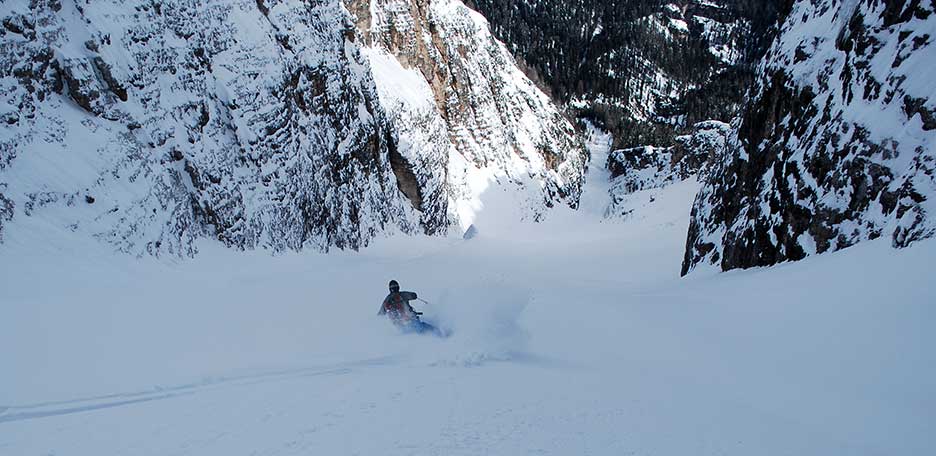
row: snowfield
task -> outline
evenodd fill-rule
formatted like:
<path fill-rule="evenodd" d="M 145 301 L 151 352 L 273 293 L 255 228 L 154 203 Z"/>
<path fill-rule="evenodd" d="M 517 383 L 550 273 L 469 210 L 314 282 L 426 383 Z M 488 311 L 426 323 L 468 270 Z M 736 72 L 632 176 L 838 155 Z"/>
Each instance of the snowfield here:
<path fill-rule="evenodd" d="M 60 233 L 11 226 L 0 254 L 0 455 L 312 455 L 316 454 L 565 455 L 920 455 L 936 453 L 936 365 L 932 349 L 936 344 L 936 292 L 930 267 L 936 248 L 932 239 L 898 252 L 880 240 L 778 267 L 718 274 L 701 271 L 679 279 L 690 205 L 698 185 L 691 181 L 629 195 L 634 211 L 619 221 L 557 208 L 543 224 L 518 222 L 504 190 L 493 185 L 475 224 L 480 232 L 473 240 L 396 236 L 380 240 L 363 252 L 302 253 L 235 252 L 204 242 L 195 260 L 175 261 L 102 254 L 100 244 L 83 244 Z M 455 332 L 449 339 L 399 334 L 376 313 L 392 277 L 430 303 L 415 303 L 429 319 Z M 586 188 L 582 207 L 592 207 L 598 188 Z"/>

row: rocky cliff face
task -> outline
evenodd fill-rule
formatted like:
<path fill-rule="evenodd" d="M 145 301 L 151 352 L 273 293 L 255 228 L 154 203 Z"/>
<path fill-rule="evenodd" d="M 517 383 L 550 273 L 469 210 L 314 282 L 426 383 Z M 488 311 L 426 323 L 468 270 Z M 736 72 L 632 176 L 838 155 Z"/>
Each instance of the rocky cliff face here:
<path fill-rule="evenodd" d="M 418 229 L 416 213 L 400 195 L 389 163 L 394 144 L 392 127 L 381 110 L 366 60 L 359 54 L 350 15 L 339 1 L 301 2 L 266 0 L 199 2 L 163 0 L 72 2 L 39 1 L 5 2 L 0 11 L 3 25 L 0 38 L 0 118 L 0 177 L 5 218 L 43 218 L 74 231 L 84 231 L 130 253 L 193 255 L 197 237 L 211 237 L 235 248 L 301 249 L 356 248 L 390 225 L 409 231 Z"/>
<path fill-rule="evenodd" d="M 3 2 L 0 13 L 0 237 L 15 225 L 22 234 L 34 230 L 66 230 L 93 236 L 127 253 L 193 255 L 199 238 L 214 238 L 233 248 L 303 249 L 360 248 L 380 231 L 443 233 L 465 217 L 488 180 L 520 182 L 537 196 L 531 212 L 537 215 L 554 203 L 576 205 L 585 157 L 567 121 L 515 68 L 509 55 L 490 35 L 483 20 L 456 1 L 369 2 L 258 0 L 192 2 L 181 0 L 89 1 L 34 0 Z M 418 79 L 393 85 L 407 75 Z"/>
<path fill-rule="evenodd" d="M 471 208 L 489 184 L 519 184 L 525 189 L 531 189 L 526 202 L 527 214 L 536 220 L 544 215 L 546 208 L 558 203 L 576 206 L 581 190 L 586 154 L 572 127 L 546 95 L 524 76 L 503 44 L 493 38 L 483 17 L 456 0 L 354 0 L 348 6 L 356 14 L 358 28 L 371 46 L 368 52 L 382 102 L 400 135 L 400 150 L 407 169 L 395 169 L 397 176 L 413 175 L 414 187 L 422 189 L 419 193 L 434 196 L 422 199 L 424 213 L 439 214 L 430 224 L 439 225 L 443 214 L 465 226 L 471 222 Z"/>
<path fill-rule="evenodd" d="M 904 247 L 936 233 L 936 152 L 936 105 L 932 99 L 931 67 L 936 59 L 936 4 L 925 0 L 797 1 L 762 66 L 748 105 L 736 123 L 725 155 L 713 164 L 693 207 L 683 273 L 707 264 L 724 270 L 768 265 L 844 248 L 867 239 L 888 236 L 895 247 Z"/>

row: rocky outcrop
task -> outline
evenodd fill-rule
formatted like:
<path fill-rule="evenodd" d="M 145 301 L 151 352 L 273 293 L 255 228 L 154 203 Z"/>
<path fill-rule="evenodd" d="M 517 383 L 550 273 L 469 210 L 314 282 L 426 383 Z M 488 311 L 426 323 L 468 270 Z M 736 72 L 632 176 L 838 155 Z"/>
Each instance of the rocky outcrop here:
<path fill-rule="evenodd" d="M 0 243 L 3 239 L 3 233 L 4 223 L 9 222 L 12 218 L 14 211 L 14 206 L 13 202 L 0 193 Z M 1 185 L 0 188 L 4 188 Z"/>
<path fill-rule="evenodd" d="M 676 137 L 674 146 L 667 147 L 644 146 L 613 151 L 608 157 L 607 167 L 611 174 L 610 203 L 606 215 L 611 216 L 619 216 L 627 214 L 632 209 L 626 206 L 626 196 L 639 191 L 662 187 L 706 173 L 707 166 L 724 153 L 727 138 L 730 133 L 730 125 L 717 121 L 705 121 L 695 125 L 691 134 Z"/>
<path fill-rule="evenodd" d="M 547 208 L 559 203 L 576 206 L 582 185 L 586 154 L 570 123 L 541 91 L 518 69 L 515 61 L 503 44 L 492 37 L 485 19 L 456 0 L 353 0 L 348 7 L 355 14 L 359 33 L 373 48 L 368 52 L 382 102 L 398 132 L 401 144 L 400 151 L 424 194 L 437 196 L 422 199 L 423 214 L 436 214 L 437 219 L 424 221 L 431 226 L 438 226 L 444 213 L 466 227 L 470 222 L 470 215 L 458 210 L 481 191 L 473 181 L 492 181 L 518 183 L 541 190 L 531 193 L 529 208 L 534 219 L 544 216 Z"/>
<path fill-rule="evenodd" d="M 419 214 L 399 188 L 408 185 L 393 173 L 401 165 L 394 158 L 396 135 L 379 102 L 366 59 L 360 53 L 351 15 L 338 0 L 311 3 L 276 0 L 201 3 L 175 0 L 69 2 L 49 1 L 5 2 L 0 10 L 0 163 L 0 220 L 29 226 L 31 218 L 42 217 L 71 230 L 86 233 L 129 253 L 194 255 L 197 238 L 210 237 L 234 248 L 302 249 L 359 248 L 384 229 L 419 230 Z"/>
<path fill-rule="evenodd" d="M 932 83 L 928 72 L 936 56 L 933 38 L 936 34 L 936 5 L 916 0 L 851 2 L 821 1 L 798 1 L 765 60 L 750 100 L 737 122 L 724 157 L 715 160 L 693 207 L 682 273 L 707 264 L 723 270 L 769 265 L 848 247 L 862 241 L 887 236 L 895 247 L 904 247 L 936 233 L 936 152 L 936 134 L 933 123 Z"/>

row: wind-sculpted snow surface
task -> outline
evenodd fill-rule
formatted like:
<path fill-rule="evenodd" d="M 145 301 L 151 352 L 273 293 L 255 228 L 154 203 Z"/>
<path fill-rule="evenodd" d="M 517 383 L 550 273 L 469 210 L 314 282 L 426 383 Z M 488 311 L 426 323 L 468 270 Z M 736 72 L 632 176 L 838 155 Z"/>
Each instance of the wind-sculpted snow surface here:
<path fill-rule="evenodd" d="M 393 226 L 406 231 L 419 230 L 419 216 L 401 194 L 391 169 L 396 137 L 380 107 L 366 59 L 359 52 L 351 16 L 339 0 L 309 2 L 268 0 L 210 1 L 157 0 L 76 2 L 55 0 L 26 2 L 14 0 L 0 4 L 0 231 L 19 223 L 24 233 L 38 227 L 85 232 L 130 253 L 192 255 L 196 238 L 212 237 L 233 248 L 301 249 L 356 248 L 366 244 L 378 232 Z"/>
<path fill-rule="evenodd" d="M 769 52 L 749 101 L 729 142 L 728 154 L 716 160 L 694 205 L 683 268 L 683 274 L 701 265 L 714 265 L 724 270 L 766 265 L 803 258 L 808 255 L 841 249 L 866 240 L 889 236 L 894 247 L 904 247 L 934 234 L 936 227 L 936 107 L 932 69 L 936 56 L 936 3 L 915 0 L 843 2 L 824 0 L 797 2 L 782 27 L 781 35 Z"/>
<path fill-rule="evenodd" d="M 504 184 L 520 184 L 528 194 L 526 212 L 534 219 L 542 219 L 546 209 L 560 203 L 576 207 L 581 192 L 586 154 L 571 125 L 550 100 L 518 68 L 515 61 L 503 44 L 492 37 L 485 19 L 457 0 L 354 0 L 348 6 L 356 14 L 358 27 L 373 47 L 368 52 L 382 102 L 399 135 L 403 167 L 393 168 L 401 182 L 409 175 L 416 185 L 424 214 L 438 214 L 428 224 L 441 224 L 443 214 L 467 227 L 473 218 L 482 192 L 494 181 Z"/>

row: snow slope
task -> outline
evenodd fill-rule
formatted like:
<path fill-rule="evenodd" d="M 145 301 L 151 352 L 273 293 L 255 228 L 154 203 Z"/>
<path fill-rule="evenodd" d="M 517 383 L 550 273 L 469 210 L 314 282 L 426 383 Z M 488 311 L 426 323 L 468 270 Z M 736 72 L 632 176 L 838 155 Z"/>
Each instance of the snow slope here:
<path fill-rule="evenodd" d="M 509 193 L 486 195 L 489 203 L 474 222 L 480 232 L 473 240 L 415 237 L 379 238 L 363 253 L 287 253 L 272 257 L 261 252 L 234 252 L 206 242 L 197 258 L 177 263 L 102 254 L 92 241 L 70 242 L 71 252 L 53 246 L 9 244 L 0 247 L 0 366 L 0 455 L 444 454 L 827 455 L 932 454 L 936 432 L 936 365 L 932 361 L 936 294 L 928 267 L 936 247 L 931 239 L 897 251 L 882 240 L 776 267 L 678 278 L 689 205 L 699 185 L 690 180 L 654 190 L 654 205 L 637 205 L 625 224 L 560 208 L 542 224 L 517 223 L 501 216 L 500 209 L 512 207 Z M 426 317 L 455 331 L 449 340 L 400 335 L 375 314 L 390 277 L 427 300 Z M 583 201 L 591 201 L 598 186 L 585 186 Z"/>

